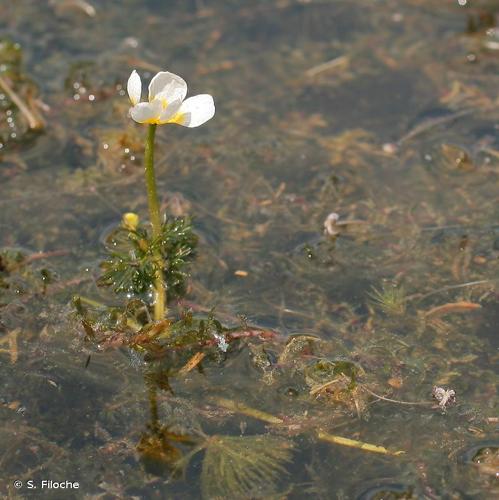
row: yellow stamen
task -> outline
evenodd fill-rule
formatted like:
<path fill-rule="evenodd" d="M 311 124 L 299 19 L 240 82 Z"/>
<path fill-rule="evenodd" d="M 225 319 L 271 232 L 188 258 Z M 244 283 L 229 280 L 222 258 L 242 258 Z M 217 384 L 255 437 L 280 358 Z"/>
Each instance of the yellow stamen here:
<path fill-rule="evenodd" d="M 181 125 L 184 123 L 185 119 L 185 113 L 177 113 L 166 123 L 172 123 Z"/>

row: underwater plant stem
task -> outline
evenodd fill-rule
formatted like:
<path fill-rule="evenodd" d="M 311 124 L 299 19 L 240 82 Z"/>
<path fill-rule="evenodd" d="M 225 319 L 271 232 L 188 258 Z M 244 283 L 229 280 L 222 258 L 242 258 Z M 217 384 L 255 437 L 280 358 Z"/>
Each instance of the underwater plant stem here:
<path fill-rule="evenodd" d="M 149 393 L 150 415 L 151 420 L 150 427 L 153 432 L 158 433 L 160 428 L 159 421 L 158 401 L 157 398 L 157 389 L 151 385 L 148 392 Z"/>
<path fill-rule="evenodd" d="M 157 192 L 154 165 L 154 144 L 156 125 L 151 123 L 148 128 L 145 150 L 145 173 L 148 201 L 150 220 L 152 227 L 153 239 L 159 238 L 161 234 L 161 223 L 159 202 Z M 162 320 L 166 313 L 165 307 L 166 299 L 166 294 L 163 277 L 163 260 L 159 250 L 155 250 L 153 256 L 156 263 L 156 276 L 154 282 L 155 295 L 154 306 L 154 319 L 158 321 Z"/>

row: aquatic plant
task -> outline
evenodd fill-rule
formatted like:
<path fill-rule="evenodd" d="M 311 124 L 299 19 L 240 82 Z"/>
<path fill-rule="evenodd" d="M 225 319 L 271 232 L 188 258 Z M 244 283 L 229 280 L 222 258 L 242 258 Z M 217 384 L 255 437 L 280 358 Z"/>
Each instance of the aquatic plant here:
<path fill-rule="evenodd" d="M 149 83 L 148 102 L 140 102 L 142 91 L 142 83 L 139 74 L 134 70 L 128 79 L 127 90 L 132 106 L 129 111 L 131 119 L 139 123 L 148 125 L 144 162 L 150 221 L 152 228 L 152 238 L 133 221 L 128 236 L 128 242 L 132 247 L 128 257 L 122 253 L 112 252 L 110 260 L 103 265 L 107 272 L 102 279 L 104 283 L 113 285 L 116 291 L 144 292 L 152 279 L 154 291 L 154 321 L 161 321 L 165 316 L 167 288 L 179 285 L 185 261 L 192 253 L 195 242 L 188 223 L 166 221 L 160 212 L 154 165 L 154 154 L 156 125 L 172 123 L 192 128 L 201 125 L 214 116 L 215 108 L 212 96 L 203 94 L 185 99 L 187 92 L 187 84 L 180 76 L 164 71 L 157 73 Z"/>
<path fill-rule="evenodd" d="M 194 250 L 197 242 L 197 238 L 193 231 L 189 218 L 165 218 L 161 225 L 159 236 L 153 237 L 145 227 L 139 225 L 138 215 L 129 213 L 123 217 L 122 225 L 109 235 L 105 243 L 110 257 L 100 265 L 105 272 L 99 279 L 99 285 L 111 286 L 116 293 L 126 293 L 130 297 L 148 293 L 153 287 L 158 272 L 162 274 L 162 279 L 171 295 L 177 295 L 183 291 L 187 275 L 186 268 L 194 256 Z M 161 267 L 158 268 L 158 262 L 155 258 L 156 254 L 161 256 Z"/>
<path fill-rule="evenodd" d="M 397 316 L 405 314 L 406 306 L 406 296 L 404 288 L 401 286 L 383 284 L 381 290 L 373 287 L 371 292 L 368 294 L 373 303 L 381 309 L 385 314 Z"/>
<path fill-rule="evenodd" d="M 291 461 L 293 443 L 280 437 L 268 435 L 264 436 L 245 436 L 241 437 L 225 436 L 211 436 L 206 443 L 206 451 L 202 466 L 201 479 L 203 495 L 206 498 L 257 498 L 274 493 L 273 489 L 280 476 L 286 473 L 283 463 Z"/>

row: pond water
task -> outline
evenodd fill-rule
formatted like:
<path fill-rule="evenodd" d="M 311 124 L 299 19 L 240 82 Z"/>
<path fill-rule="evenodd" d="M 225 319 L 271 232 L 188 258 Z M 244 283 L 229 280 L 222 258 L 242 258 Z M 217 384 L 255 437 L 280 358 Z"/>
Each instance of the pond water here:
<path fill-rule="evenodd" d="M 71 0 L 0 2 L 0 491 L 3 498 L 309 498 L 366 499 L 415 498 L 484 499 L 499 496 L 497 384 L 499 317 L 499 99 L 499 1 L 447 0 L 123 0 L 119 2 Z M 191 309 L 195 321 L 213 316 L 232 332 L 229 349 L 188 350 L 156 360 L 111 340 L 100 346 L 84 339 L 90 328 L 77 312 L 78 304 L 90 314 L 112 315 L 109 308 L 122 308 L 127 299 L 97 285 L 106 238 L 127 211 L 148 219 L 142 165 L 145 128 L 128 119 L 129 102 L 123 89 L 133 68 L 147 81 L 159 70 L 171 70 L 187 79 L 190 94 L 211 93 L 218 109 L 214 119 L 196 130 L 171 125 L 157 128 L 156 166 L 162 207 L 169 215 L 191 215 L 199 241 L 185 296 L 171 302 L 172 317 Z M 78 489 L 57 489 L 44 481 L 78 483 Z M 443 389 L 444 399 L 431 396 L 435 386 Z"/>

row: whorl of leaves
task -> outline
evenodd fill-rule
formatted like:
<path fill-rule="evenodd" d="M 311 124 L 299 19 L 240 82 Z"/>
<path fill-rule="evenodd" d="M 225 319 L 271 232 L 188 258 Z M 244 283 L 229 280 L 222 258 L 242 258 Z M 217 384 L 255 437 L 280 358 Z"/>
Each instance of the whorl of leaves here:
<path fill-rule="evenodd" d="M 372 302 L 386 314 L 389 315 L 399 316 L 404 314 L 406 309 L 406 296 L 404 288 L 390 285 L 384 285 L 381 289 L 372 288 L 372 291 L 368 294 Z"/>
<path fill-rule="evenodd" d="M 263 498 L 275 492 L 279 477 L 287 473 L 284 464 L 291 461 L 292 455 L 292 443 L 280 437 L 267 435 L 265 436 L 245 436 L 241 437 L 223 436 L 211 436 L 208 441 L 202 467 L 201 482 L 203 497 L 209 499 L 220 498 L 226 499 Z"/>
<path fill-rule="evenodd" d="M 106 248 L 110 255 L 108 259 L 100 264 L 104 272 L 98 282 L 102 286 L 111 286 L 116 293 L 127 293 L 135 295 L 140 295 L 149 291 L 153 285 L 157 266 L 154 255 L 157 251 L 161 254 L 164 278 L 169 298 L 180 295 L 184 289 L 187 276 L 187 266 L 194 256 L 194 252 L 197 242 L 197 238 L 193 231 L 190 220 L 185 218 L 176 218 L 163 222 L 161 235 L 153 239 L 142 225 L 133 230 L 122 227 L 115 230 L 108 238 L 106 242 Z"/>

